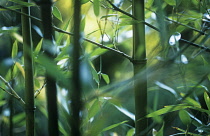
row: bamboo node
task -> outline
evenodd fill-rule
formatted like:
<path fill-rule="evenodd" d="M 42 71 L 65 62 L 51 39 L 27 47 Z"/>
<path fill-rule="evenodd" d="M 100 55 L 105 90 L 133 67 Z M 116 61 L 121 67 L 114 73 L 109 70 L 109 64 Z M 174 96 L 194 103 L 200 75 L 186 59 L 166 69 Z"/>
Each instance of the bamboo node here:
<path fill-rule="evenodd" d="M 143 59 L 137 60 L 133 59 L 135 60 L 132 60 L 133 65 L 134 64 L 146 64 L 147 62 L 147 58 Z"/>

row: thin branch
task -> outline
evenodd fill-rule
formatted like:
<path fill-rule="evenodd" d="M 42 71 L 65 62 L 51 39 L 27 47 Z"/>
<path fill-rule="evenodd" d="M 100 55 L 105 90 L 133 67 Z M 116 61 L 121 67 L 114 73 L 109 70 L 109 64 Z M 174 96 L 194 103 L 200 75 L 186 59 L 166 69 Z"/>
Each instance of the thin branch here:
<path fill-rule="evenodd" d="M 86 38 L 83 38 L 84 40 L 93 44 L 101 48 L 109 50 L 118 54 L 128 59 L 132 62 L 133 61 L 132 57 L 126 54 L 125 53 L 118 50 L 116 50 L 112 48 L 108 47 L 96 42 Z M 42 20 L 33 16 L 29 16 L 29 15 L 23 13 L 16 10 L 10 9 L 6 7 L 0 5 L 0 9 L 1 8 L 15 12 L 25 16 L 30 17 L 30 18 L 40 22 L 42 22 Z M 199 45 L 184 39 L 180 39 L 180 41 L 181 41 L 188 44 L 193 46 L 196 47 L 203 49 L 205 49 L 205 51 L 210 52 L 210 49 L 206 47 L 202 46 Z M 111 1 L 107 0 L 111 6 L 112 6 L 114 10 L 118 11 L 136 20 L 136 18 L 132 15 L 122 10 L 114 5 Z M 53 29 L 57 31 L 58 32 L 73 36 L 74 36 L 74 34 L 70 32 L 65 31 L 53 25 L 52 24 Z M 151 28 L 159 32 L 160 32 L 160 30 L 154 26 L 146 22 L 144 22 L 145 24 L 146 25 Z M 202 34 L 206 34 L 205 35 L 207 34 L 203 32 L 200 32 L 200 31 L 196 29 L 196 31 Z M 180 22 L 177 22 L 173 20 L 174 22 L 178 23 Z M 172 21 L 171 19 L 170 21 Z"/>
<path fill-rule="evenodd" d="M 137 18 L 136 18 L 131 14 L 127 12 L 124 11 L 116 6 L 109 0 L 107 0 L 110 5 L 112 6 L 113 10 L 115 10 L 122 13 L 123 14 L 128 16 L 135 20 L 137 20 Z M 193 30 L 202 34 L 202 35 L 206 35 L 207 34 L 203 32 L 188 25 L 183 24 L 177 21 L 170 19 L 166 17 L 164 18 L 169 21 L 170 21 L 179 25 L 181 25 Z M 145 25 L 150 26 L 148 27 L 155 29 L 153 30 L 161 31 L 159 29 L 152 25 L 146 22 L 145 23 L 144 21 Z M 149 9 L 146 10 L 149 10 L 154 13 L 157 14 L 157 13 Z"/>
<path fill-rule="evenodd" d="M 110 51 L 114 52 L 130 60 L 131 61 L 132 61 L 132 57 L 123 52 L 120 51 L 109 47 L 105 46 L 104 45 L 91 40 L 86 38 L 83 38 L 84 40 L 93 44 L 101 48 L 106 49 Z M 16 10 L 10 9 L 6 7 L 0 5 L 0 8 L 12 11 L 28 17 L 37 21 L 42 22 L 42 20 L 33 16 L 29 16 L 29 15 L 23 13 Z M 54 25 L 52 25 L 52 28 L 58 32 L 73 36 L 74 36 L 74 34 L 70 32 L 65 31 L 59 28 Z"/>
<path fill-rule="evenodd" d="M 42 85 L 40 89 L 39 87 L 39 89 L 35 91 L 34 97 L 37 98 L 37 97 L 41 92 L 41 91 L 46 85 L 46 80 L 43 85 Z"/>
<path fill-rule="evenodd" d="M 104 45 L 91 40 L 86 38 L 83 38 L 84 40 L 88 42 L 96 45 L 101 48 L 106 49 L 110 51 L 114 52 L 130 60 L 131 62 L 132 60 L 132 58 L 128 55 L 125 53 L 115 49 L 105 46 Z M 55 26 L 53 26 L 54 30 L 57 30 L 55 31 L 59 32 L 73 36 L 74 36 L 74 34 L 70 32 L 65 31 Z"/>
<path fill-rule="evenodd" d="M 1 89 L 13 96 L 19 101 L 20 101 L 22 105 L 25 105 L 25 103 L 21 97 L 17 94 L 7 81 L 1 76 L 0 75 L 0 80 L 5 83 L 5 84 L 11 91 L 11 93 L 7 91 L 1 87 Z"/>
<path fill-rule="evenodd" d="M 190 26 L 177 21 L 171 19 L 165 16 L 164 18 L 166 18 L 164 19 L 170 22 L 173 22 L 174 23 L 188 28 L 201 34 L 202 35 L 206 35 L 208 34 L 203 31 L 197 29 Z M 157 15 L 159 14 L 154 11 L 148 8 L 145 8 L 148 10 L 156 14 Z"/>
<path fill-rule="evenodd" d="M 208 47 L 202 46 L 199 45 L 184 39 L 180 39 L 180 41 L 181 41 L 188 44 L 198 48 L 203 49 L 207 52 L 210 52 L 210 49 Z M 106 1 L 113 7 L 113 11 L 114 10 L 121 12 L 121 13 L 130 17 L 136 20 L 137 20 L 134 16 L 124 11 L 117 7 L 109 0 Z M 172 20 L 168 18 L 166 18 L 166 20 L 171 21 L 178 24 L 189 28 L 193 30 L 198 32 L 203 35 L 209 35 L 207 34 L 206 33 L 196 29 L 187 25 L 185 25 L 179 22 Z M 160 32 L 160 30 L 154 26 L 146 22 L 144 22 L 145 24 L 146 25 L 150 27 L 151 28 L 152 28 L 157 31 Z"/>
<path fill-rule="evenodd" d="M 19 99 L 17 97 L 5 89 L 0 86 L 0 90 L 1 89 L 5 92 L 14 97 L 17 99 Z"/>
<path fill-rule="evenodd" d="M 205 50 L 206 52 L 210 52 L 210 49 L 208 47 L 202 46 L 199 45 L 184 39 L 180 39 L 180 41 L 181 41 L 188 44 L 201 49 Z"/>

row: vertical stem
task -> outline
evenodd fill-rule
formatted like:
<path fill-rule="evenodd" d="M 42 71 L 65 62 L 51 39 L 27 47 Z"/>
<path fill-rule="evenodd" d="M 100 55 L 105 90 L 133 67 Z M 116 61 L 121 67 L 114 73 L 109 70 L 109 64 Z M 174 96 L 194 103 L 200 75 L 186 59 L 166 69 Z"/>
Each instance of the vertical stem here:
<path fill-rule="evenodd" d="M 25 100 L 26 104 L 25 108 L 26 114 L 26 136 L 34 136 L 34 109 L 35 111 L 34 102 L 34 90 L 33 71 L 33 60 L 31 56 L 32 52 L 32 43 L 31 26 L 31 22 L 30 18 L 26 16 L 22 16 L 21 18 L 22 26 L 23 44 L 24 61 L 25 71 Z M 23 13 L 30 15 L 30 7 L 23 7 L 22 10 Z M 30 2 L 27 0 L 25 0 L 25 2 Z"/>
<path fill-rule="evenodd" d="M 74 136 L 81 136 L 82 134 L 80 128 L 81 121 L 80 116 L 80 112 L 82 108 L 81 94 L 80 71 L 80 60 L 79 62 L 80 54 L 80 38 L 81 40 L 80 31 L 80 13 L 81 7 L 80 0 L 74 0 L 74 28 L 73 47 L 73 52 L 72 56 L 73 60 L 73 66 L 72 83 L 71 104 L 71 110 L 72 108 L 71 115 L 71 123 L 70 121 L 71 127 L 71 135 Z"/>
<path fill-rule="evenodd" d="M 9 136 L 13 136 L 13 126 L 14 128 L 13 119 L 13 114 L 14 116 L 13 111 L 14 106 L 13 101 L 13 96 L 10 96 L 9 99 L 9 107 L 10 111 L 9 122 Z M 14 81 L 12 71 L 11 73 L 12 77 L 11 75 L 12 79 L 11 77 L 12 81 L 11 85 L 14 89 Z"/>
<path fill-rule="evenodd" d="M 133 0 L 133 10 L 132 8 L 134 17 L 141 21 L 141 23 L 135 24 L 133 26 L 133 59 L 134 75 L 135 79 L 134 83 L 135 101 L 135 131 L 136 135 L 138 135 L 147 128 L 147 119 L 139 120 L 140 118 L 144 117 L 147 113 L 147 82 L 146 63 L 146 55 L 145 36 L 145 27 L 144 23 L 145 19 L 145 13 L 144 8 L 145 10 L 144 4 L 144 0 Z M 137 77 L 142 79 L 139 79 L 135 78 L 140 71 L 140 76 Z"/>
<path fill-rule="evenodd" d="M 46 91 L 47 101 L 48 119 L 48 128 L 49 136 L 57 136 L 59 135 L 58 122 L 58 118 L 57 99 L 57 94 L 56 81 L 49 73 L 47 68 L 46 71 Z M 44 40 L 45 40 L 44 44 L 51 45 L 46 48 L 45 47 L 45 52 L 49 59 L 53 61 L 55 57 L 55 53 L 53 51 L 54 46 L 52 40 L 53 33 L 52 28 L 52 8 L 51 10 L 52 5 L 52 1 L 50 0 L 43 0 L 38 4 L 40 4 L 41 10 L 42 19 L 44 35 Z M 47 45 L 42 45 L 45 46 Z"/>

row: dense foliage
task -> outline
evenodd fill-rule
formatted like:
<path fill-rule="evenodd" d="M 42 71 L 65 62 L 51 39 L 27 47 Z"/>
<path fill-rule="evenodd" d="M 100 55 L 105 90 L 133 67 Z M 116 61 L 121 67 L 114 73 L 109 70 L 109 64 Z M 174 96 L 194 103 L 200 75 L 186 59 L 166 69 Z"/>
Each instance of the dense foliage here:
<path fill-rule="evenodd" d="M 197 136 L 210 134 L 209 122 L 210 110 L 210 105 L 209 90 L 210 86 L 209 65 L 210 56 L 209 37 L 210 15 L 209 10 L 210 0 L 145 0 L 145 22 L 140 21 L 132 15 L 132 0 L 81 0 L 81 20 L 79 24 L 75 23 L 76 18 L 73 13 L 74 9 L 74 2 L 70 0 L 60 0 L 56 1 L 52 4 L 53 30 L 53 38 L 46 39 L 43 24 L 48 25 L 41 14 L 40 10 L 42 0 L 34 0 L 34 2 L 26 2 L 18 0 L 1 0 L 0 5 L 0 135 L 20 136 L 25 135 L 26 127 L 25 99 L 25 76 L 26 78 L 23 50 L 23 40 L 21 16 L 26 16 L 21 9 L 24 7 L 31 7 L 31 15 L 30 15 L 32 30 L 33 51 L 30 55 L 33 60 L 34 79 L 35 123 L 35 135 L 40 136 L 48 135 L 48 114 L 46 100 L 46 78 L 48 76 L 56 81 L 58 113 L 58 125 L 60 135 L 67 136 L 71 134 L 72 112 L 73 108 L 71 106 L 75 91 L 82 90 L 81 96 L 82 106 L 79 118 L 81 119 L 80 130 L 84 136 L 133 136 L 135 132 L 135 107 L 134 102 L 135 97 L 133 84 L 134 80 L 147 83 L 148 103 L 147 107 L 148 115 L 138 120 L 148 119 L 148 126 L 146 130 L 139 135 L 151 135 L 155 136 L 174 135 L 192 135 Z M 133 71 L 134 64 L 143 62 L 136 62 L 133 58 L 133 25 L 145 23 L 147 61 L 147 68 L 137 73 Z M 75 57 L 75 42 L 78 38 L 75 39 L 77 30 L 75 27 L 80 25 L 80 34 L 78 44 L 79 58 Z M 75 65 L 79 64 L 79 72 L 80 77 L 75 77 Z M 80 88 L 75 89 L 76 79 L 80 79 Z M 143 73 L 147 73 L 147 78 L 142 78 Z M 144 87 L 138 86 L 140 91 Z M 53 57 L 49 57 L 52 52 Z"/>

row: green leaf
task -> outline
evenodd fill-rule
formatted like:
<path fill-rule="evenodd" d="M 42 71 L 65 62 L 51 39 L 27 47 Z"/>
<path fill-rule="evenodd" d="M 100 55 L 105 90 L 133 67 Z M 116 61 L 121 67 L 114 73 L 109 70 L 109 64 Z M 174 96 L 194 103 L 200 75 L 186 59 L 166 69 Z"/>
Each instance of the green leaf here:
<path fill-rule="evenodd" d="M 109 76 L 106 74 L 101 73 L 102 77 L 107 84 L 111 83 L 110 82 Z"/>
<path fill-rule="evenodd" d="M 99 0 L 94 0 L 93 3 L 93 7 L 95 16 L 99 16 L 100 10 L 100 4 Z"/>
<path fill-rule="evenodd" d="M 85 27 L 86 20 L 86 16 L 84 14 L 81 21 L 81 27 L 80 25 L 81 31 L 84 31 Z"/>
<path fill-rule="evenodd" d="M 15 67 L 17 67 L 21 73 L 24 78 L 25 78 L 25 71 L 22 65 L 18 62 L 16 62 L 15 65 Z"/>
<path fill-rule="evenodd" d="M 205 67 L 209 67 L 210 65 L 202 55 L 201 56 L 201 57 L 203 61 Z M 209 81 L 210 81 L 210 75 L 209 72 L 207 76 Z"/>
<path fill-rule="evenodd" d="M 97 48 L 91 52 L 90 57 L 94 57 L 99 56 L 107 52 L 108 50 L 100 48 Z M 110 45 L 105 45 L 108 47 L 113 47 L 113 44 L 108 44 Z"/>
<path fill-rule="evenodd" d="M 53 14 L 56 18 L 62 22 L 63 22 L 61 13 L 60 13 L 59 9 L 55 6 L 53 6 Z"/>
<path fill-rule="evenodd" d="M 95 116 L 100 110 L 100 102 L 97 100 L 95 100 L 95 101 L 90 108 L 88 113 L 88 117 L 89 119 Z"/>
<path fill-rule="evenodd" d="M 69 75 L 65 73 L 63 72 L 65 71 L 60 71 L 62 70 L 58 67 L 60 66 L 57 66 L 55 62 L 51 60 L 46 56 L 43 54 L 44 55 L 39 55 L 37 58 L 37 62 L 41 64 L 41 65 L 45 67 L 48 72 L 48 73 L 50 76 L 58 81 L 62 81 L 62 85 L 66 86 L 64 87 L 69 87 L 69 83 L 67 79 L 66 79 Z"/>
<path fill-rule="evenodd" d="M 192 105 L 192 106 L 201 108 L 201 105 L 195 100 L 189 97 L 186 97 L 184 100 L 184 102 L 190 104 L 188 105 Z M 180 93 L 180 94 L 183 98 L 185 95 L 184 93 Z"/>
<path fill-rule="evenodd" d="M 135 133 L 135 128 L 131 128 L 127 133 L 126 136 L 133 136 Z"/>
<path fill-rule="evenodd" d="M 184 109 L 189 108 L 193 108 L 193 106 L 185 105 L 181 104 L 179 105 L 174 105 L 166 106 L 163 108 L 159 110 L 153 112 L 147 115 L 146 117 L 153 117 L 161 115 L 167 113 L 175 111 Z"/>
<path fill-rule="evenodd" d="M 180 110 L 179 113 L 179 117 L 183 124 L 185 125 L 189 125 L 191 123 L 191 119 L 187 111 L 185 110 Z"/>
<path fill-rule="evenodd" d="M 35 56 L 38 55 L 38 54 L 40 51 L 42 47 L 43 39 L 43 37 L 37 45 L 35 49 L 34 54 Z"/>
<path fill-rule="evenodd" d="M 91 72 L 93 76 L 93 78 L 96 82 L 98 85 L 100 81 L 99 78 L 98 74 L 94 67 L 91 65 Z"/>
<path fill-rule="evenodd" d="M 122 121 L 122 122 L 115 124 L 109 126 L 103 129 L 102 132 L 107 131 L 114 128 L 119 126 L 120 125 L 125 123 L 129 121 Z"/>
<path fill-rule="evenodd" d="M 19 124 L 17 123 L 21 122 L 25 120 L 25 114 L 26 113 L 22 112 L 21 113 L 14 116 L 13 119 L 14 124 Z"/>
<path fill-rule="evenodd" d="M 64 36 L 64 33 L 59 33 L 58 37 L 56 39 L 56 43 L 58 46 L 61 45 L 61 42 Z M 66 24 L 64 26 L 62 30 L 66 31 L 68 27 L 70 24 L 72 18 L 70 18 Z"/>
<path fill-rule="evenodd" d="M 176 6 L 176 0 L 164 0 L 167 4 L 172 6 Z"/>
<path fill-rule="evenodd" d="M 163 124 L 161 128 L 157 133 L 155 136 L 163 136 L 164 124 Z"/>
<path fill-rule="evenodd" d="M 204 98 L 209 111 L 210 111 L 210 98 L 207 92 L 204 92 Z"/>
<path fill-rule="evenodd" d="M 35 4 L 33 3 L 25 2 L 21 0 L 8 0 L 10 1 L 20 5 L 28 7 L 31 6 L 35 6 Z"/>
<path fill-rule="evenodd" d="M 14 59 L 17 55 L 18 51 L 18 44 L 16 39 L 15 42 L 13 44 L 12 51 L 12 55 L 10 56 Z"/>
<path fill-rule="evenodd" d="M 91 0 L 81 0 L 81 4 L 84 4 L 90 1 Z"/>
<path fill-rule="evenodd" d="M 152 5 L 154 1 L 155 0 L 146 0 L 145 4 L 147 5 L 144 5 L 148 8 L 150 8 Z"/>

